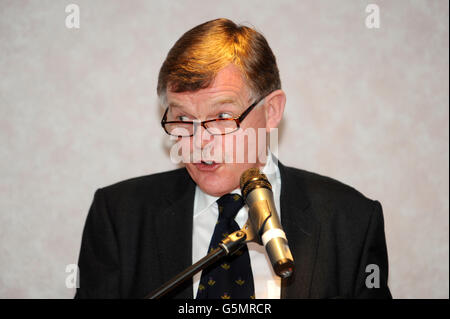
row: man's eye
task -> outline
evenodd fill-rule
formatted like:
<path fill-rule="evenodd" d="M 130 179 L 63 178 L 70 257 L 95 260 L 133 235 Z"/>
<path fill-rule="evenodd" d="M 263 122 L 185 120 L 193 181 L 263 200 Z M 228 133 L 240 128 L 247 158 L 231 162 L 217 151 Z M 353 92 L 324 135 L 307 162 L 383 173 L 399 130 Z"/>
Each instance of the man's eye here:
<path fill-rule="evenodd" d="M 182 116 L 177 116 L 177 120 L 180 121 L 190 121 L 189 117 L 188 116 L 180 115 Z"/>
<path fill-rule="evenodd" d="M 227 113 L 219 113 L 217 117 L 219 119 L 223 119 L 232 118 L 233 116 L 231 114 Z"/>

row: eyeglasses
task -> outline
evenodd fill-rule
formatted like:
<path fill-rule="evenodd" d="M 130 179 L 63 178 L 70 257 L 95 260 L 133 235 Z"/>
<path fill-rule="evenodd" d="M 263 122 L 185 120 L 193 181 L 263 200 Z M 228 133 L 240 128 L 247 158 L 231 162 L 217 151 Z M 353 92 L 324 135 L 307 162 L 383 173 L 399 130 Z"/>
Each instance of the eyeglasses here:
<path fill-rule="evenodd" d="M 169 107 L 167 108 L 162 119 L 161 124 L 167 134 L 178 137 L 191 137 L 195 135 L 198 126 L 201 126 L 208 131 L 209 134 L 214 135 L 223 135 L 235 132 L 240 128 L 240 125 L 245 118 L 264 97 L 258 100 L 248 107 L 239 117 L 231 118 L 219 118 L 210 120 L 202 121 L 166 121 Z"/>

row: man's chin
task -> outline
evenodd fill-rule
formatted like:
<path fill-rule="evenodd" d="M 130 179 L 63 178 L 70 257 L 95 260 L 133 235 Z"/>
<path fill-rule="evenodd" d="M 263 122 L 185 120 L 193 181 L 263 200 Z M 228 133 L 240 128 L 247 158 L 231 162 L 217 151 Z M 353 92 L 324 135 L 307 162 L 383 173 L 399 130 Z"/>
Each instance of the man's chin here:
<path fill-rule="evenodd" d="M 227 169 L 226 164 L 219 164 L 215 163 L 211 165 L 205 164 L 197 164 L 191 163 L 185 165 L 191 177 L 201 190 L 209 195 L 219 197 L 230 192 L 235 189 L 239 187 L 238 182 L 236 182 L 232 170 L 231 172 Z"/>
<path fill-rule="evenodd" d="M 228 188 L 227 185 L 222 184 L 219 182 L 215 183 L 209 180 L 200 180 L 197 184 L 200 189 L 205 193 L 211 196 L 220 197 L 225 194 L 229 193 L 237 187 L 231 186 L 231 184 Z"/>

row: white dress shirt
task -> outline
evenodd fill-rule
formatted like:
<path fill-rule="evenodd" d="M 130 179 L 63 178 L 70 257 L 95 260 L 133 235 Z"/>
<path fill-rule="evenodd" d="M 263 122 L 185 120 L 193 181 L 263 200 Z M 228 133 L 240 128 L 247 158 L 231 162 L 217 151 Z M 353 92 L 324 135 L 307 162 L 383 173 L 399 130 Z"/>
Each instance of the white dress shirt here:
<path fill-rule="evenodd" d="M 195 191 L 193 223 L 193 245 L 192 254 L 194 263 L 207 255 L 209 245 L 218 217 L 218 207 L 216 201 L 219 197 L 211 196 L 205 193 L 197 186 Z M 247 244 L 254 281 L 255 293 L 255 299 L 279 299 L 281 290 L 281 279 L 274 272 L 272 266 L 265 250 L 264 246 L 252 242 Z M 267 177 L 272 186 L 275 204 L 281 220 L 280 201 L 281 178 L 278 167 L 274 162 L 270 151 L 266 163 L 262 171 Z M 238 213 L 235 219 L 241 229 L 246 222 L 248 217 L 248 207 L 244 206 Z M 201 271 L 193 277 L 194 299 L 196 296 L 198 287 L 201 276 Z M 241 190 L 238 188 L 231 192 L 241 194 Z"/>

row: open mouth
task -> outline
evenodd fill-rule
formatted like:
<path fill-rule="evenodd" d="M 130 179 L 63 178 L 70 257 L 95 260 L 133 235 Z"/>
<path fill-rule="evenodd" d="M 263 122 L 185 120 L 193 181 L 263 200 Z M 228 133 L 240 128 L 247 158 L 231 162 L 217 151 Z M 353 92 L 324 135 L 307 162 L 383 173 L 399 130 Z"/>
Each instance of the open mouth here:
<path fill-rule="evenodd" d="M 203 171 L 213 171 L 217 169 L 220 165 L 220 163 L 216 163 L 215 161 L 211 160 L 212 161 L 206 160 L 202 160 L 201 162 L 197 163 L 194 164 L 198 170 Z"/>

